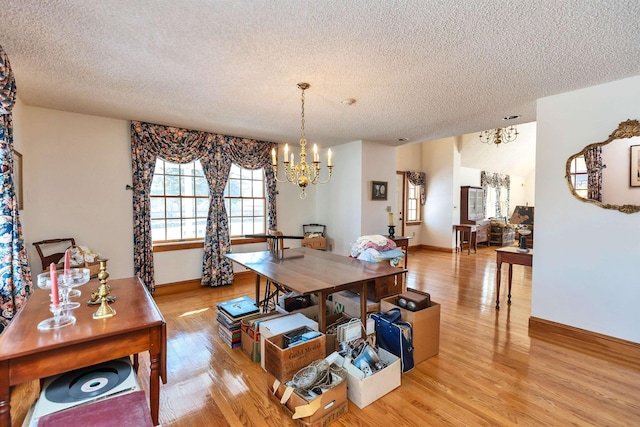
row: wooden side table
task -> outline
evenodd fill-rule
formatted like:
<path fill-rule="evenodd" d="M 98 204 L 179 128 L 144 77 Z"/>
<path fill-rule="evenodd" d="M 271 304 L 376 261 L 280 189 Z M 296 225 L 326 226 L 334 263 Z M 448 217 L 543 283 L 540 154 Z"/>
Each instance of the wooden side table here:
<path fill-rule="evenodd" d="M 509 264 L 508 275 L 508 304 L 511 304 L 512 272 L 512 268 L 513 264 L 528 266 L 532 267 L 533 249 L 531 249 L 527 252 L 520 252 L 517 247 L 505 247 L 496 249 L 497 262 L 496 281 L 496 309 L 499 309 L 499 299 L 501 280 L 501 264 L 504 262 Z"/>
<path fill-rule="evenodd" d="M 474 253 L 477 253 L 477 226 L 469 224 L 462 224 L 460 225 L 453 225 L 453 230 L 456 236 L 456 254 L 458 251 L 458 247 L 462 253 L 463 248 L 462 247 L 465 240 L 465 236 L 467 237 L 468 249 L 468 253 L 470 256 L 470 251 L 472 244 L 474 249 Z M 460 235 L 460 243 L 458 246 L 459 237 Z"/>

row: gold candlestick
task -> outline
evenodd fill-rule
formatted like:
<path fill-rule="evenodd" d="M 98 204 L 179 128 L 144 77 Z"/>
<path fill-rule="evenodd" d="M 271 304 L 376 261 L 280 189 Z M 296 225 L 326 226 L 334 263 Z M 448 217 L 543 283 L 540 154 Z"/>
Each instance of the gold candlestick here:
<path fill-rule="evenodd" d="M 100 272 L 98 273 L 98 277 L 101 284 L 98 291 L 98 297 L 100 298 L 101 304 L 97 312 L 93 314 L 93 318 L 96 319 L 106 318 L 114 316 L 116 313 L 115 309 L 109 306 L 108 301 L 109 294 L 110 292 L 110 288 L 107 284 L 107 278 L 109 277 L 109 273 L 106 270 L 106 266 L 107 260 L 100 259 Z"/>

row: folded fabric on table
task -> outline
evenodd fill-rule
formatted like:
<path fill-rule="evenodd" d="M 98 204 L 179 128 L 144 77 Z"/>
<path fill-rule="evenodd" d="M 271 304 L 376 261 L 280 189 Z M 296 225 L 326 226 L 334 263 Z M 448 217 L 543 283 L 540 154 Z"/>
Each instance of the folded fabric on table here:
<path fill-rule="evenodd" d="M 380 235 L 366 235 L 358 238 L 355 243 L 352 244 L 351 249 L 351 256 L 356 258 L 366 249 L 373 249 L 379 252 L 383 252 L 387 250 L 393 249 L 397 247 L 394 241 L 384 236 Z"/>

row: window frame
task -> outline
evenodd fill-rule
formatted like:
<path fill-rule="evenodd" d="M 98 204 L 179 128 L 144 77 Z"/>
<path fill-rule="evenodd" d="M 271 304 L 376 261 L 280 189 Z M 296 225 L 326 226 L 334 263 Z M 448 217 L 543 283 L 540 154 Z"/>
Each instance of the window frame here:
<path fill-rule="evenodd" d="M 423 221 L 422 217 L 423 211 L 420 198 L 421 186 L 412 184 L 407 178 L 406 182 L 405 211 L 405 223 L 407 226 L 420 225 Z M 409 219 L 410 206 L 410 201 L 414 201 L 416 208 L 415 207 L 416 214 L 416 218 Z M 410 197 L 413 192 L 414 197 Z"/>
<path fill-rule="evenodd" d="M 204 243 L 205 236 L 198 236 L 197 229 L 195 231 L 196 237 L 189 238 L 158 240 L 152 242 L 153 252 L 163 252 L 170 251 L 202 248 Z M 195 163 L 200 161 L 197 159 L 192 162 L 180 164 L 158 157 L 156 160 L 156 166 L 158 161 L 164 162 L 161 174 L 154 173 L 154 181 L 159 175 L 167 176 L 166 171 L 166 167 L 167 163 L 179 166 L 179 174 L 170 174 L 170 176 L 178 176 L 180 191 L 182 194 L 182 181 L 181 176 L 198 177 L 204 177 L 204 175 L 197 174 L 197 170 L 202 171 L 202 166 L 198 167 Z M 163 182 L 164 195 L 150 195 L 150 199 L 154 198 L 156 199 L 161 198 L 165 199 L 165 238 L 166 236 L 166 223 L 167 219 L 176 219 L 182 221 L 182 208 L 178 218 L 166 218 L 166 198 L 188 198 L 205 199 L 208 213 L 208 207 L 210 203 L 207 184 L 207 196 L 195 195 L 195 178 L 194 183 L 193 195 L 166 195 L 166 177 Z M 240 174 L 243 171 L 250 171 L 253 175 L 257 172 L 261 172 L 262 194 L 264 209 L 263 221 L 266 234 L 267 222 L 267 197 L 266 180 L 263 169 L 251 170 L 242 167 L 232 163 L 232 167 L 236 167 L 240 169 Z M 231 245 L 257 243 L 266 242 L 266 238 L 248 238 L 241 236 L 231 237 Z M 193 175 L 181 175 L 180 173 L 183 169 L 192 164 Z M 208 217 L 197 217 L 197 206 L 194 211 L 196 221 L 202 218 L 207 222 Z M 227 194 L 231 178 L 231 176 L 225 186 L 225 194 Z M 206 233 L 206 224 L 205 226 L 205 235 Z"/>
<path fill-rule="evenodd" d="M 582 156 L 577 156 L 572 159 L 570 167 L 569 176 L 571 183 L 573 187 L 574 191 L 577 195 L 586 199 L 588 195 L 589 190 L 588 185 L 588 170 L 586 166 L 586 162 L 583 154 Z M 585 181 L 587 185 L 585 188 L 578 188 L 577 183 L 577 176 L 583 176 L 587 179 Z M 579 159 L 585 164 L 584 171 L 578 171 L 578 165 L 577 163 Z"/>

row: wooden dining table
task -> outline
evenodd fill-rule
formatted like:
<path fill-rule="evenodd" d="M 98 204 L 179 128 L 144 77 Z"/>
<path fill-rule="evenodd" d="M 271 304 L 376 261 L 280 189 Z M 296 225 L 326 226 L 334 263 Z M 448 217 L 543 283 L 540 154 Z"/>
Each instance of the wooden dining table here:
<path fill-rule="evenodd" d="M 83 301 L 80 307 L 72 311 L 76 320 L 75 324 L 56 329 L 41 331 L 36 328 L 39 322 L 52 316 L 49 310 L 51 292 L 37 288 L 0 337 L 0 427 L 11 427 L 10 404 L 10 386 L 47 377 L 127 356 L 134 355 L 134 370 L 138 369 L 137 354 L 148 351 L 150 358 L 149 396 L 151 417 L 154 425 L 158 425 L 160 385 L 160 379 L 166 384 L 166 322 L 146 287 L 136 277 L 108 281 L 112 293 L 117 299 L 109 305 L 116 310 L 116 314 L 108 318 L 94 319 L 93 315 L 99 306 L 87 304 L 88 296 L 100 285 L 95 279 L 80 287 Z"/>
<path fill-rule="evenodd" d="M 268 251 L 245 253 L 232 253 L 225 255 L 231 260 L 256 273 L 256 303 L 260 304 L 261 278 L 266 279 L 267 285 L 270 281 L 301 295 L 314 294 L 318 295 L 319 307 L 318 324 L 320 332 L 326 332 L 326 302 L 327 296 L 333 293 L 345 290 L 356 290 L 360 295 L 361 319 L 366 319 L 367 301 L 367 285 L 377 279 L 393 276 L 402 275 L 408 271 L 403 268 L 392 267 L 388 262 L 369 262 L 328 252 L 302 247 L 286 250 L 281 254 Z"/>

